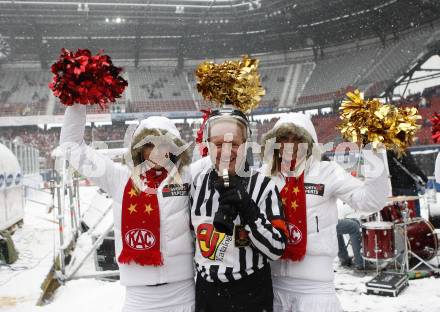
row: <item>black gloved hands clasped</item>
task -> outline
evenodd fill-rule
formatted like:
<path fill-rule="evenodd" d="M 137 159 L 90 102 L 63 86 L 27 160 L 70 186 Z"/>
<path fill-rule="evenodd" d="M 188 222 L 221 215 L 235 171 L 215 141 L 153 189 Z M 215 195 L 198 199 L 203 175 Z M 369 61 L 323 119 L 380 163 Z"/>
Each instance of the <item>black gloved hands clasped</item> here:
<path fill-rule="evenodd" d="M 254 222 L 257 218 L 258 214 L 258 208 L 246 190 L 244 186 L 241 181 L 241 178 L 237 176 L 229 176 L 229 187 L 225 187 L 221 179 L 215 183 L 215 187 L 220 194 L 219 201 L 219 209 L 224 209 L 231 212 L 235 210 L 238 213 L 245 224 L 250 224 Z"/>

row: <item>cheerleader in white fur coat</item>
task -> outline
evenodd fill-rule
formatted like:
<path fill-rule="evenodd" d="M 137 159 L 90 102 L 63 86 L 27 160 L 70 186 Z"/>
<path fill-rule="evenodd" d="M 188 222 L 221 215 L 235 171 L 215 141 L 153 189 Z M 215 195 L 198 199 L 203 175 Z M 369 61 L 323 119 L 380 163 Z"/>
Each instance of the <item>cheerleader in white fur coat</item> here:
<path fill-rule="evenodd" d="M 274 311 L 283 312 L 337 312 L 343 311 L 335 292 L 333 262 L 338 250 L 336 228 L 338 220 L 337 197 L 355 209 L 370 212 L 378 211 L 385 206 L 390 190 L 387 173 L 382 159 L 370 150 L 368 156 L 370 162 L 374 167 L 374 177 L 369 177 L 363 182 L 353 177 L 333 161 L 321 161 L 321 155 L 318 148 L 312 148 L 317 141 L 316 131 L 311 121 L 305 114 L 292 113 L 284 116 L 277 122 L 274 128 L 264 135 L 263 139 L 265 163 L 262 170 L 273 178 L 281 193 L 288 230 L 288 242 L 282 259 L 271 263 L 274 293 Z"/>
<path fill-rule="evenodd" d="M 190 176 L 187 167 L 191 158 L 173 122 L 165 117 L 150 117 L 142 121 L 131 137 L 128 160 L 128 166 L 115 163 L 84 143 L 84 129 L 86 122 L 86 109 L 84 105 L 77 104 L 67 108 L 60 137 L 60 148 L 68 153 L 70 164 L 84 175 L 92 179 L 94 183 L 106 191 L 113 198 L 114 225 L 116 253 L 120 270 L 120 283 L 126 287 L 126 296 L 123 312 L 190 312 L 194 310 L 194 299 L 193 241 L 189 224 L 189 190 Z"/>

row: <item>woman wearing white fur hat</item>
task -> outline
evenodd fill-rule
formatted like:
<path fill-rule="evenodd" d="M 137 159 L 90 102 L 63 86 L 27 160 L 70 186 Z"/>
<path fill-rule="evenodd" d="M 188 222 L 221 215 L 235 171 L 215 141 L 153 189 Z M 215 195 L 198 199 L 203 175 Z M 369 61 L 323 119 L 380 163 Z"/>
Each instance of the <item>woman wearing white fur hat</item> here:
<path fill-rule="evenodd" d="M 128 166 L 117 164 L 86 145 L 83 139 L 86 116 L 86 106 L 77 104 L 67 108 L 60 137 L 61 149 L 70 153 L 69 159 L 71 165 L 84 175 L 90 178 L 113 198 L 114 226 L 116 251 L 120 272 L 120 283 L 126 287 L 126 296 L 123 311 L 128 312 L 148 311 L 163 312 L 190 312 L 194 310 L 193 240 L 189 225 L 189 176 L 187 168 L 190 159 L 179 132 L 172 121 L 164 117 L 150 117 L 142 121 L 132 136 L 127 160 Z M 84 159 L 93 165 L 85 164 Z"/>
<path fill-rule="evenodd" d="M 343 311 L 335 292 L 333 266 L 333 260 L 338 253 L 336 227 L 338 220 L 336 198 L 341 199 L 355 209 L 367 211 L 377 211 L 384 207 L 389 190 L 386 170 L 383 170 L 373 178 L 367 178 L 364 183 L 354 178 L 335 162 L 321 161 L 321 152 L 314 145 L 317 141 L 316 131 L 311 121 L 305 114 L 291 113 L 282 117 L 276 124 L 263 138 L 265 164 L 262 171 L 273 178 L 281 193 L 289 235 L 284 254 L 281 259 L 272 263 L 272 271 L 274 294 L 274 311 L 285 312 L 337 312 Z M 370 152 L 371 161 L 380 167 L 381 159 Z"/>

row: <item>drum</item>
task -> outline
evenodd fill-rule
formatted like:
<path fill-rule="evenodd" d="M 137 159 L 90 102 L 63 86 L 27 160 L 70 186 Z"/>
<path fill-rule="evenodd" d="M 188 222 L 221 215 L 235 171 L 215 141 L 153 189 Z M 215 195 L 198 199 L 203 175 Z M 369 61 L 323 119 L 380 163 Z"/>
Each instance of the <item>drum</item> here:
<path fill-rule="evenodd" d="M 403 221 L 402 211 L 404 208 L 404 203 L 402 202 L 396 202 L 394 203 L 389 205 L 385 207 L 380 211 L 382 220 L 387 222 L 402 223 Z M 409 201 L 407 201 L 408 205 L 409 214 L 409 218 L 415 218 L 416 216 L 416 202 L 413 200 Z"/>
<path fill-rule="evenodd" d="M 437 236 L 434 228 L 430 222 L 422 218 L 414 218 L 407 224 L 408 248 L 418 256 L 424 260 L 427 261 L 431 260 L 437 253 L 439 246 L 438 236 Z M 404 243 L 404 224 L 395 224 L 395 242 L 396 248 L 399 254 L 403 254 L 405 246 Z M 402 262 L 399 256 L 399 262 Z M 409 254 L 409 258 L 411 258 L 411 254 Z"/>
<path fill-rule="evenodd" d="M 395 252 L 394 243 L 394 234 L 393 223 L 389 222 L 367 222 L 362 225 L 363 253 L 364 260 L 373 261 L 386 261 L 391 260 L 394 256 Z"/>

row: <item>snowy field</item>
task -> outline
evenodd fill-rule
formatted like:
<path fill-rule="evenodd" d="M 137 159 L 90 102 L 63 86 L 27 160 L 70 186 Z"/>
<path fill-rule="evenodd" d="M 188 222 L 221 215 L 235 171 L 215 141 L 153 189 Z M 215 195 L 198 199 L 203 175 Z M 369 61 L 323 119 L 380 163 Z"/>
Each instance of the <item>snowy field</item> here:
<path fill-rule="evenodd" d="M 40 286 L 53 263 L 54 250 L 58 237 L 56 224 L 52 223 L 53 215 L 47 213 L 47 205 L 50 200 L 49 194 L 39 194 L 35 199 L 43 204 L 32 201 L 27 201 L 24 226 L 16 231 L 13 238 L 20 255 L 19 260 L 11 266 L 0 266 L 0 312 L 28 312 L 32 311 L 51 312 L 55 311 L 72 312 L 104 311 L 108 312 L 121 311 L 124 296 L 124 288 L 120 286 L 118 282 L 109 282 L 91 279 L 81 279 L 69 281 L 57 290 L 52 303 L 42 307 L 34 306 L 41 293 Z M 440 279 L 430 278 L 410 281 L 410 286 L 396 298 L 391 298 L 369 295 L 365 294 L 365 284 L 373 275 L 363 276 L 356 276 L 351 271 L 340 268 L 335 259 L 336 281 L 337 292 L 345 311 L 383 311 L 392 312 L 399 311 L 414 312 L 418 311 L 435 312 L 440 312 Z M 81 187 L 81 205 L 83 210 L 87 207 L 96 195 L 96 187 Z M 76 257 L 80 257 L 91 243 L 91 239 L 87 237 L 81 237 L 77 245 Z M 89 259 L 86 265 L 80 273 L 86 273 L 93 269 L 93 260 Z"/>

